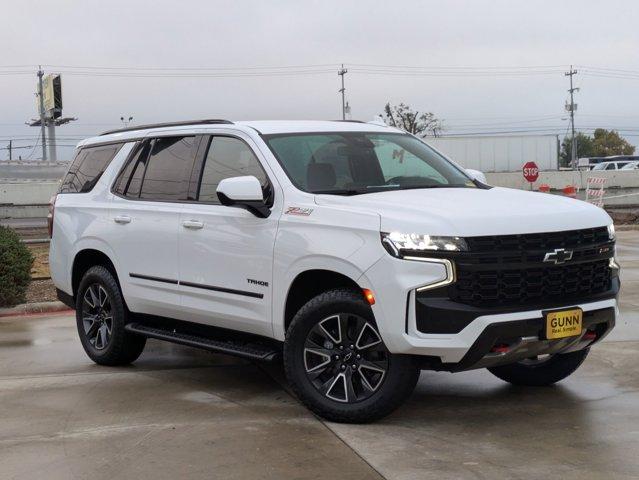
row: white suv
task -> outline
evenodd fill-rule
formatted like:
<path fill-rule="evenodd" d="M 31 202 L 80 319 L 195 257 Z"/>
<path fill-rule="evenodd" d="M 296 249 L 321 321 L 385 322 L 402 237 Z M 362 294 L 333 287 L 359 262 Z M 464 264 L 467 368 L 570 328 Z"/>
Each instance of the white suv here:
<path fill-rule="evenodd" d="M 76 309 L 78 333 L 89 358 L 102 365 L 122 365 L 136 360 L 150 337 L 268 362 L 282 356 L 286 373 L 295 394 L 314 412 L 333 421 L 362 422 L 380 418 L 399 406 L 412 393 L 421 369 L 458 371 L 485 367 L 504 381 L 525 385 L 548 385 L 569 376 L 582 363 L 591 347 L 614 327 L 620 278 L 614 256 L 614 231 L 610 217 L 601 209 L 571 198 L 487 186 L 480 172 L 469 173 L 415 137 L 395 128 L 358 122 L 306 122 L 209 120 L 127 128 L 83 141 L 51 207 L 51 271 L 60 299 Z"/>

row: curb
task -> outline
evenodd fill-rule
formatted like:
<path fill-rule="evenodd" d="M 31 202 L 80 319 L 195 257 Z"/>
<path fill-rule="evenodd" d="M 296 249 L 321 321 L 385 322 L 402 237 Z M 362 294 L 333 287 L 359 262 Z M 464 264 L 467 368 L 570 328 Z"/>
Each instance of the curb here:
<path fill-rule="evenodd" d="M 639 225 L 637 224 L 622 224 L 618 225 L 615 225 L 615 230 L 618 231 L 634 231 L 639 230 Z"/>
<path fill-rule="evenodd" d="M 22 304 L 9 308 L 0 308 L 0 317 L 18 316 L 31 314 L 57 312 L 72 311 L 68 306 L 59 301 L 53 301 L 49 302 L 39 302 Z"/>

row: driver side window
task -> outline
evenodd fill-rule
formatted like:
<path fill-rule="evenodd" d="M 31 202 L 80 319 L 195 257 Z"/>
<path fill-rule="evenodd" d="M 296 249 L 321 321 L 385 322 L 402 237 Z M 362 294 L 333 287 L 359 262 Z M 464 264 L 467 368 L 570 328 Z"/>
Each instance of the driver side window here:
<path fill-rule="evenodd" d="M 254 176 L 259 180 L 262 187 L 266 189 L 268 182 L 266 175 L 258 160 L 249 146 L 240 139 L 229 137 L 218 136 L 211 138 L 202 171 L 197 201 L 202 202 L 220 204 L 216 191 L 219 183 L 222 179 L 242 176 Z"/>

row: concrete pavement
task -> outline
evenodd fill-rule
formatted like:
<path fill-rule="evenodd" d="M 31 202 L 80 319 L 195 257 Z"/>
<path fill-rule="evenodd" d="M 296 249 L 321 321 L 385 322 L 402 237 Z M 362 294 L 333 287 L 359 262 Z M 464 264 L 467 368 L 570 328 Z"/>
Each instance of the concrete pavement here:
<path fill-rule="evenodd" d="M 619 250 L 623 269 L 622 316 L 614 333 L 597 347 L 576 374 L 553 388 L 514 388 L 482 370 L 457 374 L 423 372 L 414 395 L 404 407 L 377 424 L 356 426 L 321 422 L 299 405 L 281 385 L 282 373 L 279 367 L 268 368 L 227 357 L 153 341 L 137 363 L 124 369 L 94 366 L 84 354 L 76 336 L 74 319 L 67 315 L 0 319 L 0 479 L 69 478 L 116 479 L 212 478 L 229 479 L 337 478 L 442 479 L 491 478 L 635 479 L 639 477 L 639 257 L 639 232 L 620 232 Z"/>
<path fill-rule="evenodd" d="M 134 366 L 126 368 L 103 368 L 90 363 L 75 338 L 74 322 L 70 315 L 0 320 L 0 479 L 62 479 L 81 478 L 104 479 L 177 479 L 316 478 L 321 474 L 332 478 L 359 479 L 380 478 L 370 466 L 320 422 L 313 417 L 257 366 L 243 361 L 158 342 L 149 342 L 149 348 Z"/>

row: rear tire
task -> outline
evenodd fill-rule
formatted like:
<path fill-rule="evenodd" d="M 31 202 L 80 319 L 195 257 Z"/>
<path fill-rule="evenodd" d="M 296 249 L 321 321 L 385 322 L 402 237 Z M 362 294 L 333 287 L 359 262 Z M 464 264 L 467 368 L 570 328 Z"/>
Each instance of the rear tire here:
<path fill-rule="evenodd" d="M 538 363 L 525 361 L 497 367 L 487 368 L 491 373 L 501 379 L 512 384 L 522 386 L 545 386 L 553 384 L 562 380 L 574 373 L 583 362 L 589 353 L 589 348 L 577 351 L 563 354 L 556 354 L 544 361 Z"/>
<path fill-rule="evenodd" d="M 380 419 L 399 407 L 412 393 L 421 372 L 409 356 L 391 354 L 386 348 L 377 330 L 372 310 L 360 292 L 348 289 L 337 289 L 320 294 L 311 300 L 298 311 L 288 329 L 284 346 L 284 365 L 287 378 L 297 397 L 312 411 L 327 420 L 346 423 L 364 423 Z"/>
<path fill-rule="evenodd" d="M 84 349 L 88 356 L 97 364 L 110 366 L 125 365 L 134 361 L 142 354 L 147 338 L 127 332 L 124 328 L 127 322 L 128 314 L 119 286 L 111 272 L 103 266 L 94 266 L 86 271 L 80 283 L 76 297 L 76 319 L 78 332 Z"/>

